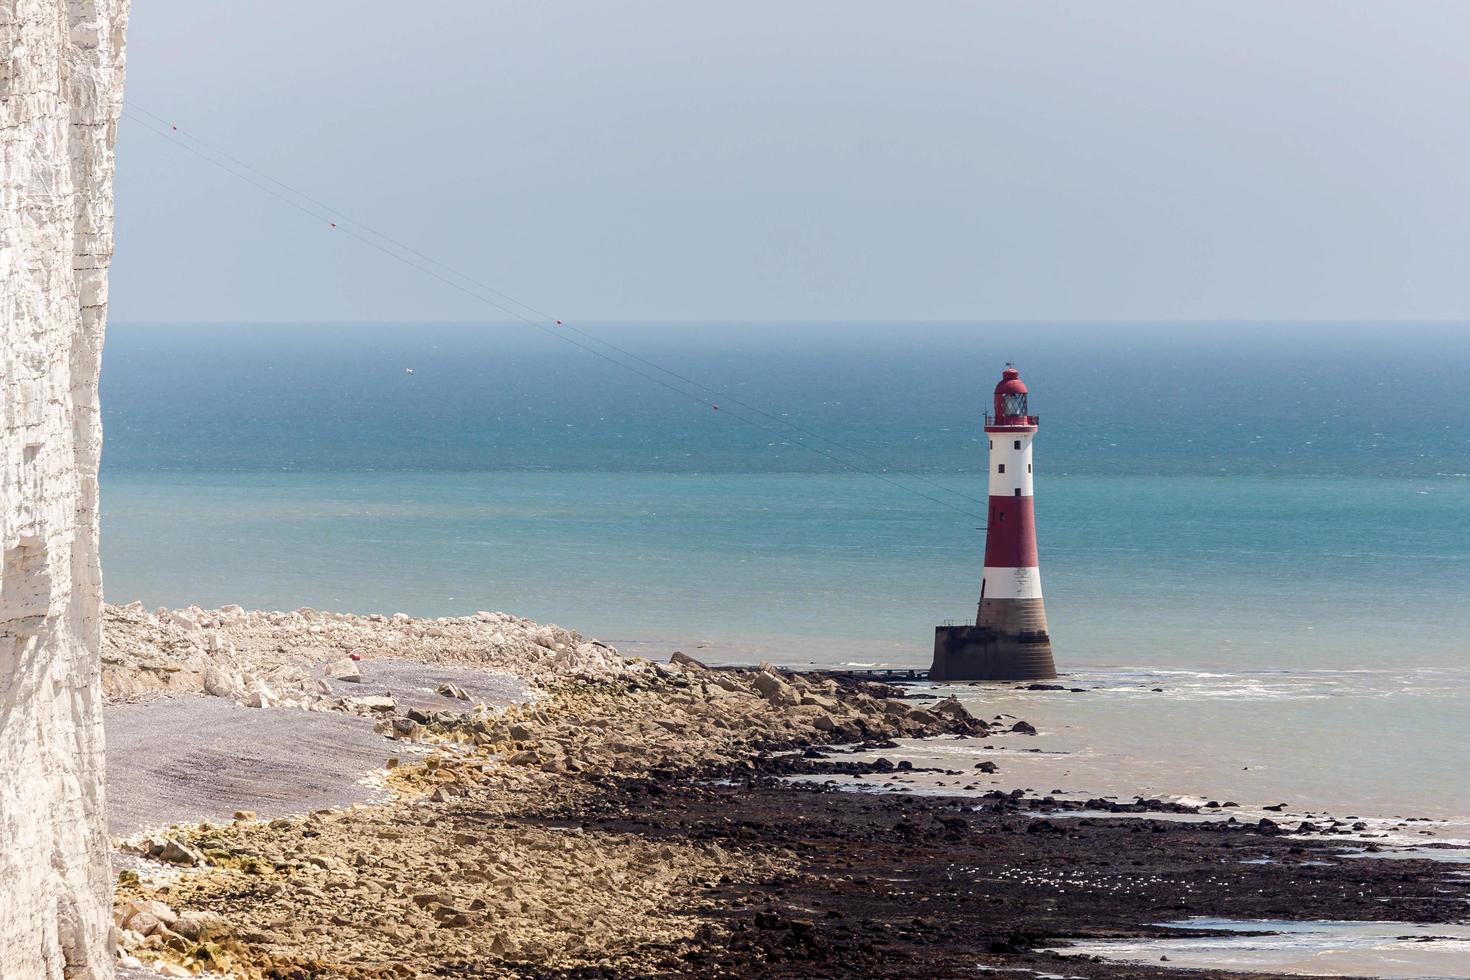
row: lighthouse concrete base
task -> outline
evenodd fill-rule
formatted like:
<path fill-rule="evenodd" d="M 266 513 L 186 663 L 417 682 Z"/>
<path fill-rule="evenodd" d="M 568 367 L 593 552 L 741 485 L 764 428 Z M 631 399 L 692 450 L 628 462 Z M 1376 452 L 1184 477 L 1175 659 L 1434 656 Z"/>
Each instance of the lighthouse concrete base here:
<path fill-rule="evenodd" d="M 1004 633 L 982 626 L 938 626 L 935 631 L 934 659 L 929 674 L 930 681 L 1019 680 L 1043 680 L 1057 677 L 1049 637 L 1044 631 Z"/>

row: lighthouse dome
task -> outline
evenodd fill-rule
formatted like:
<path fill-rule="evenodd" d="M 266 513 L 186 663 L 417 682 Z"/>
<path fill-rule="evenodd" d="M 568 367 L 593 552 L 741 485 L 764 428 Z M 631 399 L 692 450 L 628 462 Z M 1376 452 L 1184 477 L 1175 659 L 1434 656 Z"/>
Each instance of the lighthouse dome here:
<path fill-rule="evenodd" d="M 1002 379 L 994 389 L 994 415 L 991 420 L 993 424 L 1000 426 L 1035 426 L 1037 419 L 1029 414 L 1027 385 L 1020 379 L 1019 372 L 1013 365 L 1007 364 L 1002 374 Z"/>
<path fill-rule="evenodd" d="M 1008 365 L 1003 371 L 1001 380 L 995 388 L 995 395 L 1014 394 L 1027 394 L 1028 390 L 1025 384 L 1020 378 L 1018 369 Z"/>

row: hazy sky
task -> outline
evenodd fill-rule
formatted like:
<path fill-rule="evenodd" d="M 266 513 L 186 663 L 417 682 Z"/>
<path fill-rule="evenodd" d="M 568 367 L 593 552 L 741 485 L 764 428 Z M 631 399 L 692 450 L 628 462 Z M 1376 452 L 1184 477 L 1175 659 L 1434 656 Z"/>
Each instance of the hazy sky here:
<path fill-rule="evenodd" d="M 321 0 L 139 0 L 129 26 L 128 100 L 392 236 L 558 316 L 581 319 L 879 319 L 1464 318 L 1470 312 L 1470 5 L 1463 2 L 1104 2 L 865 2 L 565 2 Z M 302 320 L 503 319 L 502 315 L 285 206 L 125 118 L 119 141 L 113 320 Z"/>

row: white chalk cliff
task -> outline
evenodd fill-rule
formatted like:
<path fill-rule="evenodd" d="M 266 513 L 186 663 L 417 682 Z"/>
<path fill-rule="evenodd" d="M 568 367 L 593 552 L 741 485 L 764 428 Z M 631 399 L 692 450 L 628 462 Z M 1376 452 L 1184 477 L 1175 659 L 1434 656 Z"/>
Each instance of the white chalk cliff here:
<path fill-rule="evenodd" d="M 111 885 L 104 814 L 100 674 L 101 583 L 98 560 L 97 474 L 101 445 L 97 390 L 113 232 L 113 159 L 121 103 L 127 0 L 0 0 L 0 977 L 29 980 L 112 976 L 109 944 Z"/>

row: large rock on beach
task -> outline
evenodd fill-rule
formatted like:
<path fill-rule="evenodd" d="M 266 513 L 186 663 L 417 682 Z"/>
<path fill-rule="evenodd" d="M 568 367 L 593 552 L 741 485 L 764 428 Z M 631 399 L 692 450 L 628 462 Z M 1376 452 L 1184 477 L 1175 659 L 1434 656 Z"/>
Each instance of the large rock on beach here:
<path fill-rule="evenodd" d="M 780 706 L 793 706 L 800 703 L 801 697 L 791 685 L 771 671 L 763 670 L 755 674 L 752 683 L 756 690 L 770 703 Z"/>
<path fill-rule="evenodd" d="M 360 683 L 362 679 L 361 670 L 358 662 L 350 658 L 343 658 L 329 664 L 323 671 L 325 676 L 332 679 L 350 683 Z"/>

